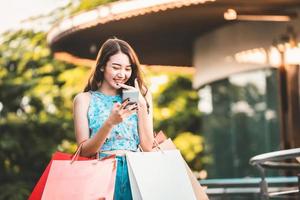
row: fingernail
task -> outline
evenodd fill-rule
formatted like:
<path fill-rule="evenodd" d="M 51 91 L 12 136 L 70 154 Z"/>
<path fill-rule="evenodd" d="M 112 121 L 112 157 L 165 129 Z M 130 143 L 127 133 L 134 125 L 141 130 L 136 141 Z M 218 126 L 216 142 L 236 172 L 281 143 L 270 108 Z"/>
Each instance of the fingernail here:
<path fill-rule="evenodd" d="M 127 98 L 123 100 L 122 103 L 127 102 L 129 98 Z"/>

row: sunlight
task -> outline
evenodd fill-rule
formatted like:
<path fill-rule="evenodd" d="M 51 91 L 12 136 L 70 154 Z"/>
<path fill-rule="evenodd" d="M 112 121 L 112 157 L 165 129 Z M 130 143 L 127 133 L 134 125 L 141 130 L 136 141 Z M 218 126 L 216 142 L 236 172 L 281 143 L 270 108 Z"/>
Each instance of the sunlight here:
<path fill-rule="evenodd" d="M 293 65 L 294 64 L 298 64 L 299 66 L 300 62 L 300 42 L 297 47 L 295 47 L 287 48 L 285 54 L 286 63 L 289 64 Z"/>
<path fill-rule="evenodd" d="M 0 103 L 0 113 L 2 111 L 3 107 L 3 105 L 1 101 Z"/>
<path fill-rule="evenodd" d="M 160 76 L 155 76 L 150 78 L 150 88 L 149 88 L 152 93 L 157 93 L 159 91 L 159 87 L 164 84 L 168 82 L 169 79 L 167 75 L 158 75 Z"/>
<path fill-rule="evenodd" d="M 267 62 L 267 52 L 262 48 L 256 48 L 249 50 L 240 52 L 234 55 L 235 60 L 240 63 L 251 63 L 262 64 L 266 64 Z"/>
<path fill-rule="evenodd" d="M 212 113 L 213 109 L 212 98 L 212 94 L 211 87 L 208 85 L 203 88 L 199 90 L 198 94 L 200 99 L 199 100 L 198 107 L 199 111 L 204 113 L 208 114 Z"/>

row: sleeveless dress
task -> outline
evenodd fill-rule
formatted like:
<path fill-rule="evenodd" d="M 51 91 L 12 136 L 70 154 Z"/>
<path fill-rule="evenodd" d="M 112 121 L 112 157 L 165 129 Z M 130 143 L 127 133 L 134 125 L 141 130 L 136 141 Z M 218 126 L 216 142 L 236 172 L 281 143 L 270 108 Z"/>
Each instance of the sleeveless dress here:
<path fill-rule="evenodd" d="M 137 114 L 133 114 L 128 117 L 122 122 L 114 126 L 112 130 L 107 138 L 105 142 L 100 149 L 100 157 L 104 157 L 109 155 L 102 153 L 104 151 L 120 150 L 124 150 L 137 151 L 139 143 L 140 143 L 138 131 L 138 119 Z M 121 95 L 117 95 L 113 96 L 106 95 L 98 91 L 90 91 L 91 96 L 90 103 L 88 110 L 88 121 L 90 132 L 90 137 L 93 137 L 98 131 L 109 116 L 114 103 L 117 102 L 121 103 L 122 99 Z M 117 172 L 115 185 L 114 200 L 131 200 L 132 198 L 131 190 L 130 185 L 128 173 L 127 161 L 125 156 L 116 156 L 117 162 Z"/>

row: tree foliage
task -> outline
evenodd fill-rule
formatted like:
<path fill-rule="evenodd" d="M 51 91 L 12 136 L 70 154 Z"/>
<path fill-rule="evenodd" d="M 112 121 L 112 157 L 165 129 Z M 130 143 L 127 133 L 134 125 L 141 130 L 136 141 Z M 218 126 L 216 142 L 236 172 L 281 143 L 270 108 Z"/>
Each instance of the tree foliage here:
<path fill-rule="evenodd" d="M 151 84 L 157 84 L 158 80 L 163 80 L 161 84 L 158 84 L 157 89 L 153 91 L 154 113 L 154 130 L 158 131 L 163 130 L 169 137 L 173 139 L 176 146 L 181 152 L 185 159 L 193 170 L 202 170 L 205 159 L 203 152 L 203 147 L 204 139 L 201 135 L 201 125 L 200 121 L 201 113 L 198 109 L 199 95 L 198 97 L 197 91 L 192 88 L 192 77 L 184 72 L 180 74 L 171 72 L 163 74 L 164 73 L 157 74 L 153 73 L 149 76 L 153 79 Z"/>
<path fill-rule="evenodd" d="M 110 3 L 115 1 L 119 1 L 117 0 L 92 0 L 94 1 L 86 0 L 81 0 L 78 5 L 74 8 L 73 13 L 76 13 L 82 11 L 90 10 L 95 8 L 100 5 Z"/>
<path fill-rule="evenodd" d="M 51 155 L 64 140 L 74 138 L 71 108 L 73 96 L 81 82 L 87 69 L 58 61 L 54 59 L 52 54 L 46 44 L 45 33 L 40 32 L 36 33 L 32 31 L 18 31 L 18 32 L 3 34 L 2 43 L 0 47 L 0 111 L 0 178 L 0 199 L 25 199 L 31 189 L 49 160 Z M 74 79 L 70 79 L 71 74 Z"/>

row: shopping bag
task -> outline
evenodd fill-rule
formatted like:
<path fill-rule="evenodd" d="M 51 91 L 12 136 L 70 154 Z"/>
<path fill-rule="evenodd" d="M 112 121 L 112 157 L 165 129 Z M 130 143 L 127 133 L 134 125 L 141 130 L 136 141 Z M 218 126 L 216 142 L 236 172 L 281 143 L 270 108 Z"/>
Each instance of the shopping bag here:
<path fill-rule="evenodd" d="M 50 169 L 46 184 L 42 196 L 42 200 L 59 200 L 63 199 L 82 200 L 90 200 L 101 199 L 112 200 L 113 198 L 115 181 L 116 173 L 116 160 L 114 156 L 110 158 L 106 158 L 103 160 L 96 159 L 92 160 L 73 161 L 65 160 L 53 160 Z"/>
<path fill-rule="evenodd" d="M 194 192 L 197 199 L 198 200 L 207 200 L 209 199 L 203 188 L 185 161 L 183 161 L 185 165 L 186 170 L 192 185 L 193 189 Z M 163 132 L 161 131 L 159 131 L 155 136 L 155 144 L 152 146 L 154 146 L 153 151 L 166 150 L 173 150 L 177 148 L 170 138 L 167 139 L 167 138 Z M 158 141 L 157 139 L 158 137 Z"/>
<path fill-rule="evenodd" d="M 39 200 L 42 198 L 42 194 L 44 190 L 45 185 L 47 180 L 50 168 L 53 161 L 54 160 L 72 160 L 73 154 L 71 154 L 60 152 L 55 152 L 52 156 L 51 160 L 45 169 L 43 173 L 38 181 L 29 197 L 29 200 Z M 93 159 L 95 158 L 90 158 L 78 156 L 77 160 L 86 160 Z"/>
<path fill-rule="evenodd" d="M 166 136 L 163 132 L 164 131 L 160 131 L 158 132 L 154 132 L 154 137 L 155 139 L 153 144 L 153 148 L 154 148 L 158 145 L 156 144 L 159 144 L 163 142 L 168 139 Z"/>
<path fill-rule="evenodd" d="M 191 183 L 187 174 L 183 160 L 179 151 L 177 150 L 165 150 L 167 151 L 147 152 L 134 152 L 126 153 L 126 157 L 128 165 L 128 171 L 131 188 L 132 192 L 133 200 L 167 200 L 165 199 L 180 200 L 186 199 L 191 200 L 196 200 Z"/>

